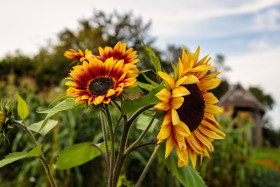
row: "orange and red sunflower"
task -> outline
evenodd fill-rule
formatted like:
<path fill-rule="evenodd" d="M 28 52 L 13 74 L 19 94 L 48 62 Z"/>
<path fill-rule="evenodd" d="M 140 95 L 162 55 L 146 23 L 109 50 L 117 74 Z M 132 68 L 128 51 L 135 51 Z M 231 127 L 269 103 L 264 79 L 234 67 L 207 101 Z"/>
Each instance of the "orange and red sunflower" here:
<path fill-rule="evenodd" d="M 112 97 L 116 97 L 120 95 L 124 88 L 130 88 L 136 86 L 136 79 L 137 75 L 128 72 L 128 67 L 123 67 L 124 61 L 122 60 L 118 61 L 111 58 L 106 59 L 104 62 L 98 59 L 93 57 L 94 58 L 89 58 L 89 62 L 83 61 L 83 65 L 78 65 L 74 67 L 70 74 L 70 81 L 66 82 L 69 87 L 67 91 L 68 95 L 77 98 L 75 102 L 78 103 L 85 103 L 97 105 L 101 103 L 108 104 L 111 100 Z"/>

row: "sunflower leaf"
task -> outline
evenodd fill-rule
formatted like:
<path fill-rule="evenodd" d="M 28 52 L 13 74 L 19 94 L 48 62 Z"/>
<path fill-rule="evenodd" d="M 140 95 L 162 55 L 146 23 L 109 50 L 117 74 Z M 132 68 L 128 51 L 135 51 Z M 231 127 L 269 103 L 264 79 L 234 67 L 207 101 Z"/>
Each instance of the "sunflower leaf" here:
<path fill-rule="evenodd" d="M 142 42 L 146 51 L 150 57 L 150 58 L 152 61 L 155 68 L 156 72 L 161 71 L 161 65 L 160 61 L 153 51 L 144 43 L 143 39 L 142 38 Z"/>
<path fill-rule="evenodd" d="M 5 158 L 0 161 L 0 168 L 8 164 L 12 163 L 16 161 L 24 158 L 39 157 L 41 153 L 41 151 L 42 145 L 40 145 L 36 147 L 27 153 L 23 152 L 16 152 L 8 154 Z"/>
<path fill-rule="evenodd" d="M 173 175 L 185 186 L 188 187 L 192 186 L 201 187 L 206 187 L 206 185 L 205 183 L 199 174 L 199 172 L 194 169 L 190 163 L 186 168 L 185 166 L 181 167 L 178 167 L 178 158 L 174 149 L 170 154 L 166 160 L 165 157 L 165 151 L 164 147 L 166 146 L 160 146 L 160 147 L 157 153 L 159 158 L 167 167 L 172 174 Z"/>
<path fill-rule="evenodd" d="M 125 100 L 122 104 L 122 110 L 123 114 L 126 114 L 130 112 L 133 112 L 143 107 L 144 107 L 156 104 L 160 101 L 155 95 L 157 93 L 163 88 L 163 83 L 157 87 L 149 92 L 149 94 L 138 99 L 132 100 Z"/>
<path fill-rule="evenodd" d="M 41 126 L 41 127 L 38 131 L 38 132 L 42 130 L 45 126 L 50 118 L 59 112 L 72 109 L 80 105 L 75 103 L 75 99 L 73 98 L 68 98 L 64 100 L 55 106 L 53 108 L 42 111 L 38 111 L 38 113 L 47 113 L 47 115 L 44 120 Z"/>
<path fill-rule="evenodd" d="M 137 81 L 135 82 L 139 85 L 138 86 L 148 91 L 150 91 L 154 89 L 155 87 L 154 86 L 150 84 L 144 83 Z"/>
<path fill-rule="evenodd" d="M 18 114 L 23 121 L 27 116 L 28 116 L 29 112 L 26 102 L 24 100 L 20 95 L 16 94 L 18 102 L 18 108 L 17 106 Z"/>
<path fill-rule="evenodd" d="M 60 153 L 56 164 L 56 168 L 62 170 L 70 168 L 81 165 L 101 155 L 100 151 L 94 146 L 99 146 L 103 152 L 104 151 L 105 147 L 103 144 L 105 143 L 98 144 L 100 145 L 95 145 L 94 144 L 90 142 L 86 142 L 84 143 L 76 144 L 71 146 L 67 148 L 61 152 Z"/>
<path fill-rule="evenodd" d="M 159 86 L 159 84 L 154 81 L 147 76 L 143 73 L 143 75 L 146 80 L 147 81 L 152 85 L 155 87 Z"/>
<path fill-rule="evenodd" d="M 29 126 L 28 129 L 33 130 L 31 131 L 37 132 L 44 136 L 58 124 L 58 121 L 54 120 L 49 120 L 47 121 L 45 126 L 41 129 L 42 126 L 44 122 L 44 120 L 40 121 Z"/>

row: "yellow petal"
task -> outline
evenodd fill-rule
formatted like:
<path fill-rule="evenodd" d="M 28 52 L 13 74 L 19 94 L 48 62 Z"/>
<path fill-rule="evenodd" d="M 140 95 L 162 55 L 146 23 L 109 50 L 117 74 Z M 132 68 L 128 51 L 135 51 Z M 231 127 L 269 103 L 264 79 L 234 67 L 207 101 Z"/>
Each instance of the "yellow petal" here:
<path fill-rule="evenodd" d="M 200 65 L 196 67 L 189 70 L 189 72 L 196 72 L 207 71 L 212 69 L 216 69 L 215 68 L 214 66 L 204 65 Z"/>
<path fill-rule="evenodd" d="M 184 98 L 182 97 L 173 97 L 171 100 L 171 108 L 173 109 L 177 109 L 181 107 L 184 101 Z"/>
<path fill-rule="evenodd" d="M 175 125 L 179 124 L 180 123 L 180 119 L 178 114 L 176 110 L 175 109 L 171 109 L 172 119 L 172 124 Z"/>
<path fill-rule="evenodd" d="M 172 125 L 161 125 L 161 127 L 158 136 L 157 134 L 157 138 L 159 141 L 158 143 L 162 142 L 164 140 L 169 137 L 170 134 L 172 130 Z"/>
<path fill-rule="evenodd" d="M 185 123 L 181 121 L 179 124 L 174 127 L 178 133 L 182 136 L 187 137 L 191 135 L 191 133 L 188 127 Z"/>
<path fill-rule="evenodd" d="M 164 117 L 162 125 L 169 125 L 170 124 L 172 120 L 171 111 L 168 111 Z"/>
<path fill-rule="evenodd" d="M 175 87 L 177 87 L 181 85 L 184 81 L 188 79 L 187 76 L 184 76 L 178 80 L 175 84 Z"/>
<path fill-rule="evenodd" d="M 214 78 L 206 81 L 202 81 L 196 84 L 198 84 L 198 85 L 201 89 L 202 90 L 210 90 L 215 88 L 220 84 L 221 80 L 219 79 Z"/>
<path fill-rule="evenodd" d="M 188 89 L 182 86 L 180 86 L 175 88 L 174 88 L 172 92 L 172 97 L 179 97 L 188 95 L 191 93 L 187 90 Z"/>
<path fill-rule="evenodd" d="M 213 93 L 209 92 L 205 93 L 207 94 L 203 94 L 204 99 L 205 103 L 210 104 L 215 104 L 219 102 L 219 100 L 215 97 Z"/>
<path fill-rule="evenodd" d="M 165 88 L 163 89 L 155 95 L 155 96 L 161 100 L 162 101 L 166 103 L 168 103 L 169 102 L 171 98 L 171 94 L 169 90 Z"/>
<path fill-rule="evenodd" d="M 194 169 L 196 166 L 197 159 L 197 155 L 190 147 L 188 151 L 189 151 L 189 155 Z"/>
<path fill-rule="evenodd" d="M 161 78 L 167 82 L 171 89 L 173 89 L 175 85 L 175 81 L 172 76 L 169 75 L 163 72 L 159 71 L 158 74 Z"/>
<path fill-rule="evenodd" d="M 107 92 L 107 95 L 105 96 L 109 97 L 115 94 L 115 90 L 111 89 Z"/>
<path fill-rule="evenodd" d="M 169 103 L 159 102 L 158 104 L 154 106 L 155 109 L 163 111 L 167 111 L 170 110 L 170 104 Z"/>
<path fill-rule="evenodd" d="M 215 139 L 223 139 L 225 138 L 221 136 L 216 134 L 216 133 L 210 130 L 207 130 L 209 129 L 202 127 L 204 126 L 199 126 L 199 128 L 198 128 L 201 133 L 210 138 Z"/>
<path fill-rule="evenodd" d="M 188 84 L 194 84 L 199 82 L 198 78 L 194 75 L 190 74 L 192 75 L 188 75 L 186 80 L 182 83 L 183 85 Z"/>
<path fill-rule="evenodd" d="M 223 108 L 220 107 L 215 105 L 207 105 L 206 103 L 205 112 L 212 114 L 217 114 L 223 112 Z"/>
<path fill-rule="evenodd" d="M 173 136 L 170 136 L 167 138 L 166 145 L 165 158 L 167 158 L 173 149 L 173 148 L 175 145 L 175 138 L 174 140 Z"/>
<path fill-rule="evenodd" d="M 103 101 L 104 97 L 105 96 L 99 96 L 94 99 L 94 104 L 97 105 L 101 103 Z"/>

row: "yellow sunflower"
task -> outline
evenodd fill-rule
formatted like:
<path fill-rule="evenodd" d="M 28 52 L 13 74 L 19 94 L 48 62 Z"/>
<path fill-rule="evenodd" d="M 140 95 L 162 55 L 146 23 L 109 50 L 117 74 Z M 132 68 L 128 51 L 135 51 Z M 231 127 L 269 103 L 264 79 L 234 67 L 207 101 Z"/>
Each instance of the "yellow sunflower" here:
<path fill-rule="evenodd" d="M 78 49 L 78 51 L 73 50 L 75 49 L 70 49 L 70 50 L 65 52 L 64 55 L 66 57 L 69 59 L 74 60 L 80 60 L 80 62 L 82 62 L 87 59 L 88 56 L 92 57 L 93 56 L 91 51 L 87 49 L 86 49 L 84 53 L 82 50 Z"/>
<path fill-rule="evenodd" d="M 207 56 L 198 61 L 199 53 L 199 46 L 194 54 L 188 52 L 187 48 L 184 48 L 181 61 L 180 57 L 177 68 L 177 74 L 174 78 L 162 72 L 158 72 L 159 76 L 165 80 L 166 87 L 156 95 L 161 101 L 154 107 L 159 110 L 167 111 L 165 116 L 159 133 L 157 137 L 159 143 L 166 139 L 166 150 L 165 157 L 168 157 L 175 145 L 178 157 L 178 166 L 181 167 L 188 164 L 189 158 L 195 168 L 198 154 L 201 156 L 201 160 L 204 156 L 210 157 L 208 151 L 211 152 L 215 150 L 211 143 L 215 139 L 223 139 L 226 135 L 216 128 L 220 126 L 215 119 L 214 115 L 223 111 L 223 109 L 215 105 L 219 101 L 212 93 L 207 91 L 215 88 L 220 84 L 220 80 L 215 78 L 220 73 L 213 73 L 206 75 L 209 70 L 216 68 L 209 64 L 210 58 Z M 184 130 L 190 133 L 182 133 L 181 126 L 184 123 Z"/>
<path fill-rule="evenodd" d="M 136 87 L 136 83 L 135 85 L 137 75 L 128 72 L 128 67 L 123 67 L 124 61 L 122 60 L 118 61 L 111 58 L 106 59 L 104 62 L 96 58 L 92 57 L 93 58 L 89 58 L 89 62 L 84 60 L 82 65 L 78 65 L 74 67 L 70 74 L 71 78 L 67 78 L 71 80 L 71 81 L 66 82 L 66 85 L 69 86 L 67 92 L 69 96 L 76 97 L 76 103 L 85 103 L 97 105 L 101 103 L 108 104 L 111 100 L 112 97 L 116 97 L 120 95 L 124 88 Z"/>
<path fill-rule="evenodd" d="M 101 55 L 96 58 L 98 58 L 103 61 L 104 61 L 109 58 L 113 57 L 116 60 L 123 60 L 124 62 L 124 66 L 128 66 L 130 71 L 131 70 L 134 73 L 138 73 L 139 71 L 136 66 L 135 64 L 140 60 L 135 58 L 139 55 L 136 55 L 137 51 L 133 51 L 133 49 L 131 48 L 127 50 L 126 49 L 126 43 L 124 43 L 118 42 L 115 46 L 114 48 L 109 47 L 105 47 L 104 49 L 101 47 L 99 47 L 99 55 Z"/>

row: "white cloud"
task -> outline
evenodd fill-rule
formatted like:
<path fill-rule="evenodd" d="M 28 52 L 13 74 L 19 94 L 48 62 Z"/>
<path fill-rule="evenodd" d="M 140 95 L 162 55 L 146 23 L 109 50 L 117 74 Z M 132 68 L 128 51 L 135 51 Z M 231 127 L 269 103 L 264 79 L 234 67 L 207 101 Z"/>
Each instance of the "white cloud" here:
<path fill-rule="evenodd" d="M 254 21 L 257 29 L 264 30 L 275 30 L 280 29 L 280 23 L 279 25 L 280 15 L 280 10 L 278 10 L 274 8 L 273 8 L 261 13 L 258 13 L 255 17 Z"/>

